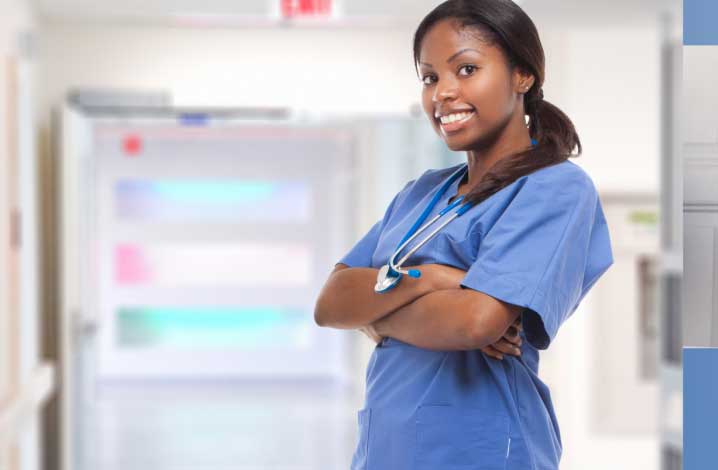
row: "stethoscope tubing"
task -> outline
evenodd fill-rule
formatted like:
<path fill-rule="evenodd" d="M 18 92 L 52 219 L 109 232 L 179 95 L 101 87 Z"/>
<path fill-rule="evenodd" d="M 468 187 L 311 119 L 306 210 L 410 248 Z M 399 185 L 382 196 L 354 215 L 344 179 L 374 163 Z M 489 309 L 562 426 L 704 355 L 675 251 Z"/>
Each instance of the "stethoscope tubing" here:
<path fill-rule="evenodd" d="M 462 203 L 464 196 L 460 196 L 425 224 L 424 222 L 446 191 L 467 168 L 469 164 L 464 164 L 447 179 L 416 221 L 399 243 L 396 249 L 389 258 L 388 263 L 382 266 L 377 276 L 377 282 L 374 289 L 377 293 L 387 292 L 397 285 L 403 274 L 416 278 L 420 277 L 422 273 L 417 269 L 404 270 L 401 266 L 407 261 L 409 257 L 425 244 L 451 221 L 460 216 L 473 207 L 474 203 L 468 202 L 464 203 L 445 221 L 435 229 L 400 259 L 398 263 L 394 261 L 406 246 L 420 234 L 442 217 Z M 537 141 L 532 138 L 531 142 L 532 146 L 537 146 Z"/>
<path fill-rule="evenodd" d="M 425 244 L 450 222 L 464 213 L 472 207 L 471 203 L 462 203 L 464 196 L 460 196 L 425 224 L 424 222 L 446 191 L 463 173 L 469 165 L 465 164 L 449 177 L 434 196 L 422 213 L 402 239 L 388 261 L 379 271 L 374 289 L 378 293 L 386 292 L 394 288 L 400 280 L 403 274 L 416 278 L 421 277 L 421 272 L 417 269 L 406 270 L 401 267 L 408 258 Z M 448 213 L 458 207 L 456 211 L 415 246 L 396 263 L 396 259 L 404 248 L 413 240 Z"/>
<path fill-rule="evenodd" d="M 465 213 L 473 204 L 465 203 L 440 225 L 430 233 L 401 258 L 398 263 L 394 262 L 396 258 L 407 245 L 437 221 L 462 203 L 464 196 L 459 197 L 440 212 L 424 225 L 418 227 L 426 218 L 451 184 L 466 170 L 466 164 L 453 173 L 443 186 L 437 193 L 424 211 L 404 237 L 390 258 L 389 261 L 390 270 L 397 273 L 413 275 L 410 271 L 402 269 L 401 265 L 408 260 L 409 257 L 425 244 L 451 221 Z"/>
<path fill-rule="evenodd" d="M 442 211 L 414 233 L 407 241 L 400 245 L 390 259 L 390 267 L 397 272 L 402 272 L 399 266 L 404 264 L 410 256 L 425 244 L 443 228 L 453 220 L 459 216 L 458 210 L 437 227 L 403 256 L 398 263 L 394 263 L 395 257 L 413 240 L 420 234 L 447 213 Z M 452 202 L 451 210 L 455 207 Z M 456 202 L 461 202 L 458 198 Z"/>

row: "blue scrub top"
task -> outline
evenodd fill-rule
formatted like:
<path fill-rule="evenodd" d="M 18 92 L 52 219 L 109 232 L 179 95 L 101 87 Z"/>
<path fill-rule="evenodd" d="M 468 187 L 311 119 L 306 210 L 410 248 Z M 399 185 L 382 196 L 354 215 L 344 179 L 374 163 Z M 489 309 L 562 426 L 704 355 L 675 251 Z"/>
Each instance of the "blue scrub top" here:
<path fill-rule="evenodd" d="M 522 355 L 493 359 L 479 350 L 461 351 L 435 351 L 419 348 L 389 337 L 375 347 L 366 372 L 367 388 L 364 408 L 358 412 L 359 440 L 351 462 L 351 470 L 499 470 L 514 469 L 557 470 L 563 447 L 549 389 L 538 377 L 539 351 L 548 347 L 562 324 L 573 313 L 584 296 L 613 262 L 608 229 L 595 186 L 585 171 L 569 160 L 524 175 L 448 224 L 406 262 L 406 266 L 435 263 L 453 266 L 467 271 L 461 287 L 478 290 L 500 300 L 523 307 Z M 462 165 L 429 171 L 407 184 L 394 198 L 383 216 L 339 262 L 352 267 L 381 267 L 445 180 Z M 460 184 L 457 179 L 438 202 L 429 218 L 446 206 Z"/>

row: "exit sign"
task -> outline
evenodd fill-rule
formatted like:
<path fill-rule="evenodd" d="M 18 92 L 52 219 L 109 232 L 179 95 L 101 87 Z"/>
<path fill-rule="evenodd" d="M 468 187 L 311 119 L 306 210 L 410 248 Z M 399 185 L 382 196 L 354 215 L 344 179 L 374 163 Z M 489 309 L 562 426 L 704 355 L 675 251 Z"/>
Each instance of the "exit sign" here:
<path fill-rule="evenodd" d="M 330 16 L 332 4 L 332 0 L 281 0 L 281 11 L 282 17 L 287 18 L 318 17 Z"/>

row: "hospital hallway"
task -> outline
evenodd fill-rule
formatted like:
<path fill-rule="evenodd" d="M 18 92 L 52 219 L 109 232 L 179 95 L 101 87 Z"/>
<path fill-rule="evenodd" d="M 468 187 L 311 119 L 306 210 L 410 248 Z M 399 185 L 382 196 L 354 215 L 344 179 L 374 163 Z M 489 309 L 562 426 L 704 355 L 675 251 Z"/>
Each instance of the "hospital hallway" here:
<path fill-rule="evenodd" d="M 86 441 L 81 444 L 82 467 L 75 470 L 258 470 L 305 470 L 346 468 L 353 451 L 356 429 L 356 411 L 348 395 L 336 386 L 322 382 L 248 383 L 221 381 L 195 382 L 116 383 L 97 387 L 95 399 L 87 403 L 81 424 Z"/>
<path fill-rule="evenodd" d="M 349 470 L 356 447 L 368 451 L 387 429 L 363 404 L 377 366 L 375 342 L 358 329 L 321 321 L 322 311 L 345 315 L 344 308 L 323 308 L 318 300 L 333 289 L 354 307 L 377 300 L 373 275 L 366 286 L 328 283 L 338 262 L 360 243 L 361 265 L 379 268 L 389 260 L 378 241 L 392 249 L 416 221 L 404 209 L 422 213 L 421 197 L 441 187 L 428 176 L 466 162 L 473 144 L 451 145 L 445 130 L 463 124 L 429 106 L 428 84 L 412 50 L 417 26 L 442 0 L 151 0 L 0 0 L 0 470 Z M 680 194 L 678 144 L 682 21 L 680 0 L 515 0 L 540 32 L 542 84 L 530 93 L 566 113 L 580 137 L 582 152 L 569 161 L 591 179 L 610 233 L 613 263 L 571 313 L 557 308 L 550 348 L 540 351 L 539 378 L 548 388 L 563 441 L 560 470 L 675 470 L 662 462 L 679 460 L 682 453 L 680 313 L 682 234 L 672 223 L 683 212 L 672 196 Z M 525 274 L 505 259 L 519 240 L 540 243 L 528 251 L 547 256 L 549 243 L 524 228 L 570 233 L 497 215 L 503 205 L 484 200 L 464 217 L 438 229 L 442 221 L 409 243 L 437 231 L 405 264 L 446 264 L 424 253 L 454 253 L 468 271 L 484 270 L 483 259 Z M 465 130 L 495 115 L 484 108 L 500 95 L 486 90 L 485 103 L 466 99 L 442 112 L 479 109 Z M 713 245 L 713 234 L 697 227 L 695 258 Z M 529 197 L 532 217 L 550 209 L 562 214 L 559 204 Z M 516 229 L 489 236 L 482 215 Z M 547 291 L 564 301 L 579 291 L 555 283 Z M 536 113 L 523 115 L 532 139 L 542 127 Z M 367 465 L 358 455 L 357 470 L 385 469 L 380 456 Z M 545 267 L 575 268 L 583 262 L 555 262 L 545 257 Z M 474 69 L 457 60 L 455 74 L 462 74 Z M 476 66 L 475 79 L 497 68 Z M 497 282 L 512 273 L 487 270 Z M 497 238 L 508 244 L 490 256 Z M 381 224 L 401 219 L 406 227 Z"/>

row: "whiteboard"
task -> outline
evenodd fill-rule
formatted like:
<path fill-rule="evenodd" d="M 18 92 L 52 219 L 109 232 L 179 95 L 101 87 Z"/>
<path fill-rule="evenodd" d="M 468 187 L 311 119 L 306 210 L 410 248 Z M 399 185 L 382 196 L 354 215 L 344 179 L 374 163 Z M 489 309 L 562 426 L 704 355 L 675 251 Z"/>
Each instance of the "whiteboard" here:
<path fill-rule="evenodd" d="M 64 210 L 80 211 L 82 252 L 87 258 L 86 268 L 78 280 L 83 296 L 83 317 L 96 321 L 96 379 L 103 380 L 143 378 L 270 378 L 345 377 L 348 333 L 315 326 L 312 307 L 328 273 L 350 243 L 353 213 L 351 176 L 355 136 L 342 125 L 301 124 L 284 121 L 239 120 L 226 117 L 188 119 L 179 112 L 161 116 L 85 117 L 72 141 L 87 154 L 79 166 L 80 204 Z"/>

